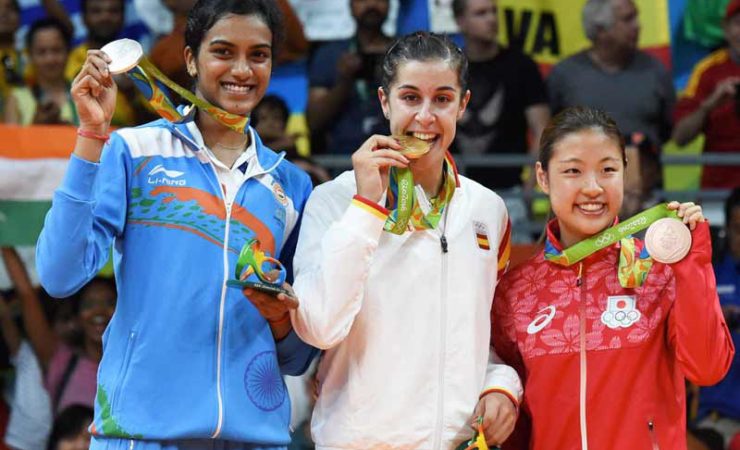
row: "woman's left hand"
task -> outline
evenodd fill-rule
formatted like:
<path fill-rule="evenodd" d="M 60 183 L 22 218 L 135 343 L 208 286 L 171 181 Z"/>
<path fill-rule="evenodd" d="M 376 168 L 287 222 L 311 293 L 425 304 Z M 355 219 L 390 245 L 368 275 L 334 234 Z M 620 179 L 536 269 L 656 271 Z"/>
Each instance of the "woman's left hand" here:
<path fill-rule="evenodd" d="M 490 445 L 494 445 L 501 446 L 513 431 L 516 424 L 517 416 L 517 411 L 515 406 L 509 397 L 499 392 L 491 392 L 482 397 L 478 402 L 475 409 L 472 426 L 477 430 L 477 418 L 482 416 L 483 420 L 482 425 L 486 441 Z"/>
<path fill-rule="evenodd" d="M 677 210 L 677 214 L 680 219 L 682 219 L 683 223 L 687 224 L 692 231 L 695 229 L 697 224 L 705 221 L 701 206 L 690 202 L 680 203 L 677 201 L 668 202 L 668 210 Z"/>
<path fill-rule="evenodd" d="M 298 308 L 299 302 L 291 285 L 287 283 L 283 283 L 282 288 L 290 292 L 290 296 L 283 293 L 276 295 L 249 288 L 244 288 L 243 293 L 248 299 L 268 322 L 276 339 L 280 339 L 289 333 L 292 327 L 289 316 L 289 310 Z"/>

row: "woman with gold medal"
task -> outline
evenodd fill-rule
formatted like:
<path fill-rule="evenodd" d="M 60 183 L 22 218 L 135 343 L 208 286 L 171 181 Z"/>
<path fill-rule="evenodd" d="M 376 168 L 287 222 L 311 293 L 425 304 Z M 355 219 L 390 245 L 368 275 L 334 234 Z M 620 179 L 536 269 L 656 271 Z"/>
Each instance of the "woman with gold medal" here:
<path fill-rule="evenodd" d="M 312 432 L 317 448 L 368 449 L 382 448 L 449 449 L 468 442 L 478 430 L 490 444 L 500 444 L 512 430 L 522 392 L 519 379 L 513 369 L 500 363 L 489 343 L 491 303 L 499 275 L 505 269 L 508 258 L 510 229 L 507 213 L 499 195 L 458 174 L 448 149 L 454 138 L 456 123 L 464 112 L 471 93 L 466 88 L 467 62 L 459 48 L 440 35 L 421 32 L 401 38 L 386 53 L 378 96 L 393 136 L 371 136 L 352 156 L 353 170 L 316 188 L 307 205 L 294 263 L 296 274 L 294 289 L 302 305 L 290 312 L 296 332 L 306 342 L 325 350 L 318 369 L 319 393 L 312 420 Z"/>

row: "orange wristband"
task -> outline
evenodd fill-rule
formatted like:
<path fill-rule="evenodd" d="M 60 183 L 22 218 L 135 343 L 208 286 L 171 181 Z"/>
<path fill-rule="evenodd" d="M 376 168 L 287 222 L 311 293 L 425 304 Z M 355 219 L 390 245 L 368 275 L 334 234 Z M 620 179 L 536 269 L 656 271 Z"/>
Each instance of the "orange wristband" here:
<path fill-rule="evenodd" d="M 94 132 L 78 128 L 77 131 L 77 135 L 88 138 L 97 140 L 102 141 L 105 143 L 107 143 L 109 139 L 110 135 L 108 134 L 103 135 L 95 133 Z"/>

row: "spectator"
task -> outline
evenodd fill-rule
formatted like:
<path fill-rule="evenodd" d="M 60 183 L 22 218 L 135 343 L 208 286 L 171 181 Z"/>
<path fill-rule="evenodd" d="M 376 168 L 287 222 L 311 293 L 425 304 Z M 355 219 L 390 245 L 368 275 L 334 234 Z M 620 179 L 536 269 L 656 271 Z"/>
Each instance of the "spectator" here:
<path fill-rule="evenodd" d="M 288 107 L 284 100 L 276 95 L 266 95 L 254 110 L 251 119 L 252 126 L 257 130 L 265 145 L 277 151 L 285 151 L 289 156 L 293 156 L 297 154 L 295 142 L 295 138 L 286 133 L 288 120 L 290 115 Z"/>
<path fill-rule="evenodd" d="M 674 116 L 676 123 L 672 138 L 681 146 L 693 140 L 700 132 L 705 134 L 704 152 L 730 152 L 738 154 L 740 150 L 740 0 L 733 0 L 728 3 L 722 26 L 728 46 L 715 51 L 697 64 L 692 73 L 685 91 L 678 102 Z M 740 186 L 737 174 L 740 166 L 724 166 L 704 165 L 701 184 L 703 188 L 732 188 Z"/>
<path fill-rule="evenodd" d="M 589 0 L 584 7 L 582 13 L 583 26 L 586 36 L 592 42 L 592 47 L 567 58 L 555 65 L 547 80 L 551 109 L 554 114 L 570 106 L 583 105 L 603 110 L 613 117 L 623 133 L 629 137 L 634 133 L 641 133 L 652 143 L 659 147 L 670 137 L 671 118 L 675 97 L 672 79 L 669 73 L 660 61 L 637 49 L 640 27 L 637 8 L 632 0 Z"/>
<path fill-rule="evenodd" d="M 41 450 L 45 448 L 52 422 L 51 408 L 49 397 L 43 386 L 43 376 L 34 352 L 16 324 L 13 312 L 16 308 L 18 301 L 13 294 L 0 294 L 0 330 L 12 364 L 15 369 L 12 385 L 9 390 L 12 394 L 8 398 L 10 408 L 7 428 L 4 434 L 0 433 L 4 437 L 4 441 L 11 449 L 20 450 Z"/>
<path fill-rule="evenodd" d="M 350 2 L 351 12 L 357 26 L 356 35 L 348 39 L 325 43 L 316 50 L 309 67 L 309 92 L 306 116 L 309 128 L 312 134 L 312 148 L 315 153 L 351 154 L 373 133 L 387 133 L 387 126 L 376 98 L 380 81 L 382 58 L 391 41 L 383 32 L 381 28 L 387 17 L 389 9 L 389 0 L 343 0 Z"/>
<path fill-rule="evenodd" d="M 251 124 L 258 132 L 267 146 L 277 151 L 286 151 L 286 158 L 311 175 L 312 184 L 316 186 L 331 179 L 327 171 L 310 158 L 300 155 L 296 148 L 295 137 L 287 134 L 287 125 L 289 117 L 289 110 L 287 105 L 278 95 L 266 95 L 254 111 L 251 117 Z"/>
<path fill-rule="evenodd" d="M 69 93 L 69 84 L 64 76 L 64 69 L 68 58 L 71 42 L 71 36 L 67 28 L 55 18 L 45 18 L 32 23 L 26 35 L 26 47 L 28 52 L 30 65 L 35 75 L 30 86 L 13 88 L 8 98 L 4 115 L 6 123 L 23 125 L 38 124 L 78 124 L 77 114 Z"/>
<path fill-rule="evenodd" d="M 81 331 L 81 338 L 79 344 L 62 341 L 47 318 L 39 297 L 32 285 L 22 261 L 13 248 L 2 248 L 2 254 L 5 265 L 18 293 L 21 303 L 24 328 L 44 374 L 45 384 L 51 400 L 52 413 L 57 413 L 71 404 L 82 404 L 93 407 L 96 393 L 96 375 L 102 352 L 102 336 L 115 308 L 116 290 L 111 279 L 95 278 L 80 291 L 77 314 L 77 322 Z"/>
<path fill-rule="evenodd" d="M 65 72 L 67 79 L 73 80 L 85 62 L 88 49 L 98 49 L 117 38 L 123 29 L 125 14 L 125 0 L 80 0 L 82 19 L 87 31 L 86 39 L 72 50 Z"/>
<path fill-rule="evenodd" d="M 717 287 L 721 305 L 736 348 L 740 348 L 740 188 L 736 188 L 728 198 L 725 204 L 725 250 L 718 259 L 715 268 Z M 735 435 L 740 433 L 740 358 L 736 355 L 729 372 L 721 382 L 714 386 L 701 388 L 699 395 L 698 427 L 715 429 L 723 436 L 727 446 Z"/>
<path fill-rule="evenodd" d="M 195 0 L 162 0 L 167 9 L 171 10 L 173 17 L 173 27 L 170 33 L 158 39 L 152 48 L 150 54 L 150 61 L 169 78 L 181 86 L 188 86 L 191 80 L 186 68 L 184 56 L 184 49 L 185 45 L 184 34 L 186 28 L 188 12 L 190 11 L 195 3 Z"/>
<path fill-rule="evenodd" d="M 93 412 L 92 408 L 82 405 L 71 405 L 62 411 L 55 420 L 49 440 L 47 450 L 88 450 L 91 438 L 88 428 L 93 418 Z"/>
<path fill-rule="evenodd" d="M 291 261 L 303 208 L 311 189 L 308 176 L 265 146 L 246 120 L 266 92 L 272 69 L 272 52 L 281 32 L 280 14 L 273 0 L 198 0 L 189 14 L 185 35 L 185 58 L 200 106 L 180 110 L 191 120 L 174 123 L 162 119 L 142 127 L 121 129 L 107 136 L 115 104 L 116 86 L 106 68 L 113 61 L 100 50 L 92 50 L 71 90 L 82 121 L 65 179 L 55 195 L 37 246 L 37 268 L 42 285 L 54 296 L 66 296 L 78 290 L 103 267 L 111 249 L 119 294 L 115 313 L 106 332 L 106 347 L 99 369 L 91 449 L 120 448 L 139 449 L 181 447 L 273 448 L 288 445 L 290 408 L 282 376 L 302 373 L 316 352 L 293 334 L 288 309 L 298 307 L 291 297 L 229 288 L 226 283 L 240 265 L 239 250 L 256 241 L 266 257 Z"/>
<path fill-rule="evenodd" d="M 87 30 L 87 35 L 84 41 L 71 50 L 65 70 L 65 75 L 68 81 L 72 82 L 84 64 L 88 50 L 100 48 L 118 37 L 123 30 L 125 15 L 125 0 L 81 0 L 80 4 L 83 22 Z M 116 109 L 114 113 L 112 124 L 116 126 L 125 126 L 139 124 L 149 120 L 153 117 L 143 98 L 136 89 L 132 81 L 124 75 L 117 75 L 116 80 L 119 86 L 117 96 Z M 67 12 L 58 0 L 44 0 L 44 5 L 48 13 L 64 23 L 71 23 Z"/>
<path fill-rule="evenodd" d="M 23 81 L 22 76 L 23 73 L 21 56 L 15 47 L 15 35 L 20 25 L 20 8 L 18 0 L 0 0 L 0 114 L 4 111 L 5 101 L 12 87 L 21 85 Z"/>
<path fill-rule="evenodd" d="M 515 153 L 536 156 L 540 135 L 549 119 L 549 108 L 545 86 L 537 66 L 534 61 L 517 49 L 504 47 L 498 41 L 498 0 L 453 0 L 452 7 L 454 15 L 465 42 L 464 50 L 470 62 L 470 81 L 471 99 L 463 117 L 459 120 L 454 150 L 462 154 L 506 154 Z M 521 168 L 507 168 L 497 167 L 465 171 L 467 175 L 491 189 L 506 189 L 521 185 Z M 534 187 L 534 177 L 529 176 L 527 187 Z M 528 129 L 532 136 L 528 140 Z"/>

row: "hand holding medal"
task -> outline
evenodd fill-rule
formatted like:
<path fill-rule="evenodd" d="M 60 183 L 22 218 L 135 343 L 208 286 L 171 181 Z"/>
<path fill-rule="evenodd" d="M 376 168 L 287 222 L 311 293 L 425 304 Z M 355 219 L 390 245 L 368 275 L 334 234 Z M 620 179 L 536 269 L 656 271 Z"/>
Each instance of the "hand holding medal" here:
<path fill-rule="evenodd" d="M 690 202 L 681 204 L 674 201 L 667 205 L 668 210 L 675 211 L 678 218 L 682 220 L 667 217 L 656 221 L 648 228 L 645 238 L 645 244 L 649 254 L 657 261 L 668 264 L 677 262 L 684 258 L 691 248 L 691 234 L 689 230 L 695 229 L 696 224 L 704 221 L 701 207 Z"/>
<path fill-rule="evenodd" d="M 180 122 L 188 120 L 189 115 L 182 115 L 168 95 L 168 90 L 173 91 L 213 117 L 216 121 L 229 128 L 240 133 L 246 133 L 248 129 L 249 117 L 242 116 L 228 112 L 211 104 L 178 85 L 167 77 L 144 56 L 142 47 L 138 42 L 128 39 L 120 39 L 105 45 L 100 51 L 108 56 L 108 65 L 107 69 L 111 74 L 126 73 L 134 82 L 138 90 L 142 93 L 149 103 L 160 116 L 171 122 Z"/>

